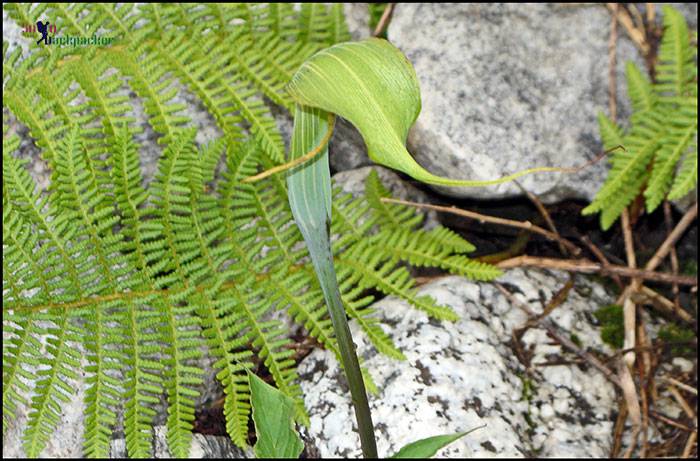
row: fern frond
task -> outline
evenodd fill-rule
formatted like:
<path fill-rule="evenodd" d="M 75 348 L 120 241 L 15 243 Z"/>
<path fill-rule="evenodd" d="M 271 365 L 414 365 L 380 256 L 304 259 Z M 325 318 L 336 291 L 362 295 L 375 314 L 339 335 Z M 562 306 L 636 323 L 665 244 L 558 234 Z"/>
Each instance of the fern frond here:
<path fill-rule="evenodd" d="M 648 212 L 652 212 L 663 200 L 670 188 L 675 167 L 692 142 L 696 139 L 697 133 L 697 113 L 694 119 L 682 120 L 683 123 L 679 126 L 675 126 L 670 128 L 662 140 L 662 146 L 657 152 L 648 186 L 644 193 Z"/>
<path fill-rule="evenodd" d="M 696 187 L 697 183 L 697 142 L 695 141 L 686 154 L 683 160 L 679 171 L 675 178 L 668 196 L 668 200 L 673 200 L 680 199 Z"/>
<path fill-rule="evenodd" d="M 365 180 L 365 192 L 367 201 L 370 205 L 377 213 L 380 218 L 380 222 L 397 228 L 406 227 L 412 227 L 421 222 L 423 218 L 413 208 L 408 206 L 382 202 L 381 198 L 386 197 L 390 197 L 390 193 L 382 183 L 376 171 L 373 168 Z"/>
<path fill-rule="evenodd" d="M 34 138 L 36 143 L 42 150 L 42 158 L 52 166 L 55 158 L 58 145 L 57 141 L 61 139 L 67 127 L 49 115 L 52 107 L 51 103 L 47 101 L 42 101 L 36 102 L 32 91 L 24 88 L 16 88 L 11 92 L 7 93 L 3 92 L 3 104 L 7 106 L 12 113 L 23 123 L 29 127 L 30 135 Z"/>
<path fill-rule="evenodd" d="M 694 58 L 696 52 L 690 45 L 688 30 L 686 22 L 682 14 L 677 10 L 669 5 L 664 5 L 663 10 L 664 32 L 658 53 L 659 61 L 656 65 L 657 77 L 656 91 L 660 94 L 671 94 L 677 96 L 687 96 L 691 94 L 691 87 L 694 81 L 696 87 L 697 64 Z"/>
<path fill-rule="evenodd" d="M 339 267 L 338 271 L 339 277 L 347 277 L 347 271 L 354 271 L 355 282 L 365 288 L 373 287 L 388 295 L 394 295 L 405 300 L 417 308 L 424 311 L 434 318 L 456 321 L 457 317 L 453 310 L 446 306 L 437 305 L 432 298 L 425 296 L 417 296 L 414 287 L 414 281 L 405 267 L 398 267 L 381 252 L 372 251 L 376 248 L 365 243 L 361 243 L 354 246 L 352 250 L 338 257 Z"/>
<path fill-rule="evenodd" d="M 378 222 L 380 218 L 377 213 L 373 213 L 371 207 L 366 201 L 354 199 L 351 194 L 343 193 L 338 187 L 334 190 L 332 206 L 333 220 L 331 227 L 331 233 L 335 239 L 332 243 L 334 252 L 339 251 L 349 244 L 363 240 L 370 231 Z"/>
<path fill-rule="evenodd" d="M 166 267 L 174 273 L 175 278 L 167 276 L 156 280 L 158 285 L 163 286 L 179 280 L 183 290 L 176 295 L 167 296 L 162 314 L 166 321 L 162 332 L 169 345 L 168 358 L 165 362 L 166 374 L 164 384 L 168 397 L 167 440 L 172 456 L 188 456 L 194 417 L 194 399 L 199 393 L 194 388 L 201 383 L 201 369 L 188 363 L 199 357 L 200 319 L 196 314 L 198 306 L 187 301 L 194 291 L 194 286 L 204 275 L 205 263 L 196 259 L 199 251 L 199 242 L 192 234 L 191 219 L 189 179 L 187 175 L 195 154 L 192 144 L 193 132 L 188 130 L 176 137 L 167 148 L 161 161 L 153 186 L 153 214 L 159 217 L 163 225 L 163 234 L 169 263 Z"/>
<path fill-rule="evenodd" d="M 370 237 L 372 242 L 376 242 L 377 246 L 383 248 L 394 257 L 407 262 L 416 267 L 439 267 L 457 275 L 461 275 L 476 280 L 491 280 L 501 275 L 501 271 L 490 265 L 471 260 L 463 255 L 454 255 L 451 248 L 443 246 L 441 240 L 433 238 L 435 234 L 421 230 L 397 229 L 386 229 Z M 451 240 L 458 236 L 450 235 Z M 442 233 L 437 236 L 443 237 Z"/>
<path fill-rule="evenodd" d="M 214 115 L 220 127 L 228 137 L 228 142 L 241 140 L 240 122 L 244 120 L 249 123 L 251 132 L 265 152 L 276 162 L 282 162 L 284 157 L 283 143 L 275 122 L 263 102 L 255 96 L 255 92 L 244 82 L 227 76 L 227 73 L 232 70 L 230 64 L 232 51 L 227 43 L 222 43 L 214 36 L 204 39 L 196 45 L 189 40 L 182 38 L 178 39 L 170 36 L 171 43 L 167 47 L 157 46 L 164 60 L 181 78 L 186 85 L 202 98 L 208 108 Z M 221 68 L 215 68 L 212 63 L 222 63 Z"/>
<path fill-rule="evenodd" d="M 464 253 L 470 253 L 476 249 L 472 244 L 465 240 L 455 232 L 447 228 L 439 226 L 427 232 L 430 238 L 441 246 L 459 254 Z"/>
<path fill-rule="evenodd" d="M 611 162 L 612 166 L 604 185 L 598 192 L 593 202 L 581 212 L 585 215 L 601 212 L 601 227 L 605 230 L 611 226 L 630 202 L 636 197 L 647 177 L 646 168 L 660 144 L 663 134 L 662 130 L 658 124 L 648 128 L 641 125 L 632 129 L 636 131 L 623 141 L 618 128 L 602 114 L 599 117 L 600 128 L 606 150 L 620 144 L 626 148 L 620 149 L 613 154 Z"/>
<path fill-rule="evenodd" d="M 42 333 L 35 323 L 34 313 L 30 312 L 24 317 L 20 316 L 10 319 L 3 314 L 3 406 L 3 435 L 10 420 L 16 417 L 15 412 L 18 404 L 26 405 L 30 388 L 24 381 L 34 382 L 37 378 L 35 373 L 26 369 L 24 364 L 38 365 L 38 360 L 41 354 L 41 346 L 33 335 Z M 9 201 L 4 200 L 3 209 L 3 293 L 10 302 L 21 300 L 22 286 L 39 286 L 44 298 L 52 291 L 44 274 L 49 269 L 37 261 L 27 249 L 38 247 L 37 235 L 32 231 L 31 227 L 13 207 Z M 4 143 L 4 148 L 10 145 Z"/>
<path fill-rule="evenodd" d="M 185 108 L 184 104 L 171 102 L 177 93 L 177 89 L 174 85 L 174 78 L 167 75 L 167 68 L 157 54 L 149 50 L 148 46 L 143 45 L 132 51 L 123 48 L 109 51 L 109 62 L 120 69 L 124 75 L 131 77 L 128 81 L 132 89 L 142 98 L 145 111 L 154 130 L 163 136 L 157 140 L 162 144 L 168 144 L 174 135 L 190 120 L 187 116 L 177 114 Z"/>
<path fill-rule="evenodd" d="M 356 320 L 359 325 L 367 335 L 371 343 L 379 352 L 397 360 L 406 360 L 405 355 L 396 347 L 391 339 L 384 331 L 379 324 L 379 319 L 375 316 L 377 310 L 367 307 L 374 301 L 374 297 L 368 296 L 361 297 L 362 288 L 355 286 L 355 281 L 349 274 L 344 271 L 343 275 L 345 279 L 339 281 L 343 293 L 342 297 L 344 305 L 350 317 Z"/>
<path fill-rule="evenodd" d="M 634 62 L 629 61 L 626 65 L 627 88 L 628 94 L 632 104 L 633 110 L 637 112 L 643 112 L 652 109 L 656 102 L 656 96 L 653 88 L 647 77 L 643 75 Z M 608 146 L 608 142 L 604 139 L 604 144 Z M 620 144 L 615 144 L 610 147 L 613 147 Z M 601 121 L 601 132 L 603 123 Z"/>
<path fill-rule="evenodd" d="M 35 293 L 29 296 L 26 306 L 49 299 L 59 300 L 70 293 L 81 293 L 80 272 L 75 263 L 75 248 L 68 248 L 66 238 L 70 238 L 66 218 L 56 217 L 55 201 L 47 203 L 46 198 L 41 198 L 33 181 L 21 162 L 3 151 L 3 193 L 4 205 L 8 210 L 7 223 L 3 222 L 3 230 L 9 230 L 7 237 L 3 234 L 3 243 L 8 238 L 22 239 L 26 242 L 41 243 L 39 248 L 24 248 L 45 256 L 51 265 L 34 266 L 38 272 L 14 281 L 15 291 L 22 285 L 22 289 Z M 13 314 L 3 312 L 3 320 L 26 326 L 26 355 L 21 349 L 9 348 L 3 350 L 26 364 L 43 368 L 36 372 L 35 396 L 31 399 L 31 408 L 26 429 L 23 435 L 23 445 L 27 456 L 38 456 L 43 450 L 49 438 L 59 421 L 60 403 L 66 403 L 74 391 L 68 380 L 77 378 L 76 370 L 80 369 L 79 351 L 74 345 L 84 338 L 84 331 L 71 322 L 78 313 L 62 309 L 58 312 L 44 315 L 42 320 L 50 322 L 48 326 L 37 329 L 30 316 L 22 316 L 21 310 Z M 19 361 L 13 364 L 10 358 L 9 368 L 3 368 L 3 378 L 10 378 L 8 394 L 4 394 L 4 404 L 12 414 L 17 398 L 12 394 L 23 386 L 12 379 L 13 375 L 31 377 L 32 373 L 25 374 Z M 4 252 L 4 266 L 21 276 L 22 272 L 12 268 L 13 261 L 19 262 L 18 258 L 31 258 L 35 256 L 27 253 Z M 11 299 L 3 303 L 5 308 L 21 309 L 22 299 Z M 31 338 L 35 335 L 49 338 L 44 350 L 39 353 L 39 345 Z M 68 276 L 60 283 L 51 283 L 56 275 L 55 270 L 60 270 Z M 30 239 L 27 232 L 37 234 L 37 240 Z"/>
<path fill-rule="evenodd" d="M 67 65 L 89 99 L 90 104 L 101 117 L 104 134 L 107 142 L 114 140 L 119 126 L 132 124 L 135 120 L 132 116 L 125 115 L 132 112 L 131 106 L 128 102 L 128 96 L 115 94 L 122 84 L 121 79 L 115 74 L 104 76 L 109 67 L 107 60 L 93 58 L 88 61 L 84 56 Z M 132 128 L 133 132 L 138 132 L 139 128 Z"/>
<path fill-rule="evenodd" d="M 615 222 L 622 212 L 639 194 L 643 194 L 648 212 L 654 211 L 664 199 L 676 199 L 693 189 L 697 180 L 695 158 L 689 146 L 696 143 L 697 133 L 697 46 L 691 46 L 685 18 L 671 6 L 664 6 L 664 22 L 665 30 L 659 50 L 656 80 L 652 85 L 633 63 L 627 63 L 627 77 L 629 94 L 634 111 L 631 117 L 632 127 L 626 135 L 601 115 L 599 119 L 602 138 L 606 149 L 619 145 L 626 147 L 624 151 L 618 150 L 612 157 L 612 167 L 604 184 L 591 204 L 583 210 L 583 214 L 601 213 L 601 227 L 606 230 Z M 678 165 L 684 156 L 686 160 L 679 170 Z"/>
<path fill-rule="evenodd" d="M 319 3 L 302 3 L 299 18 L 299 30 L 297 38 L 299 42 L 324 42 L 329 38 L 328 29 L 326 26 L 326 6 Z"/>
<path fill-rule="evenodd" d="M 63 208 L 73 210 L 72 216 L 81 226 L 79 238 L 89 241 L 96 260 L 94 270 L 101 273 L 96 291 L 101 292 L 121 292 L 127 287 L 117 278 L 125 276 L 124 258 L 120 253 L 119 239 L 112 235 L 110 230 L 118 220 L 98 186 L 94 176 L 89 173 L 87 153 L 81 147 L 76 126 L 63 142 L 57 161 L 57 180 L 59 184 L 57 191 Z M 122 335 L 119 329 L 104 330 L 108 323 L 121 321 L 121 303 L 117 301 L 101 306 L 96 306 L 90 317 L 88 329 L 93 332 L 84 342 L 92 375 L 87 378 L 88 388 L 86 392 L 86 429 L 84 446 L 86 456 L 103 457 L 108 456 L 111 427 L 116 421 L 116 413 L 112 410 L 119 398 L 119 380 L 109 372 L 119 370 L 119 364 L 123 358 L 120 352 L 112 348 L 114 344 L 121 344 Z"/>

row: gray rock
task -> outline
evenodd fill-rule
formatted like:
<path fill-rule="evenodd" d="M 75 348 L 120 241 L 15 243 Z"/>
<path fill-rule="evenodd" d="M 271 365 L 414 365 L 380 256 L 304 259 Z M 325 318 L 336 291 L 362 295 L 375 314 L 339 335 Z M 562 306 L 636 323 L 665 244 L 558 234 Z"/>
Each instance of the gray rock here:
<path fill-rule="evenodd" d="M 20 47 L 22 50 L 22 55 L 25 57 L 29 50 L 29 44 L 30 42 L 28 38 L 22 35 L 22 28 L 10 16 L 7 11 L 3 7 L 3 42 L 8 41 L 8 55 L 13 52 L 15 48 Z"/>
<path fill-rule="evenodd" d="M 194 459 L 231 459 L 254 458 L 252 450 L 244 451 L 234 445 L 228 437 L 198 434 L 194 434 L 190 451 L 189 458 Z M 158 426 L 154 428 L 154 458 L 170 458 L 172 457 L 167 447 L 167 442 L 166 438 L 167 430 L 166 426 Z M 116 439 L 111 442 L 111 458 L 126 458 L 127 456 L 125 439 Z"/>
<path fill-rule="evenodd" d="M 689 29 L 697 29 L 697 3 L 671 3 L 672 6 L 680 11 L 686 19 Z M 663 15 L 662 9 L 660 5 L 656 5 L 658 14 L 661 19 Z M 642 4 L 642 12 L 647 4 Z"/>
<path fill-rule="evenodd" d="M 422 111 L 409 136 L 409 147 L 420 163 L 432 172 L 446 177 L 481 180 L 498 178 L 517 171 L 538 166 L 569 167 L 583 165 L 601 151 L 596 115 L 608 108 L 608 42 L 610 16 L 604 6 L 489 4 L 397 4 L 389 30 L 389 39 L 404 52 L 415 67 L 422 93 Z M 603 161 L 576 174 L 544 173 L 525 176 L 519 181 L 548 203 L 570 198 L 591 199 L 602 183 L 607 167 Z M 629 114 L 624 75 L 625 61 L 632 60 L 642 64 L 640 53 L 621 32 L 618 40 L 617 91 L 618 119 L 624 121 Z M 438 188 L 441 192 L 455 197 L 500 198 L 521 194 L 514 183 L 483 188 Z"/>
<path fill-rule="evenodd" d="M 437 457 L 552 456 L 606 456 L 611 444 L 612 414 L 616 406 L 614 388 L 597 371 L 580 369 L 577 365 L 533 366 L 546 362 L 551 354 L 563 354 L 560 346 L 553 345 L 543 329 L 531 328 L 522 339 L 525 348 L 533 353 L 529 370 L 517 361 L 508 345 L 512 330 L 523 325 L 527 317 L 491 284 L 471 282 L 452 275 L 423 286 L 420 291 L 453 308 L 462 319 L 455 323 L 431 321 L 423 313 L 391 297 L 375 303 L 385 330 L 407 357 L 407 361 L 399 362 L 377 354 L 355 324 L 351 322 L 354 340 L 380 391 L 380 395 L 370 397 L 380 456 L 389 456 L 407 443 L 426 437 L 463 431 L 486 425 L 438 452 Z M 300 372 L 306 404 L 311 418 L 309 433 L 323 457 L 360 457 L 360 444 L 346 387 L 335 359 L 328 351 L 316 350 L 301 363 Z M 565 331 L 575 334 L 586 347 L 609 351 L 588 318 L 591 306 L 610 302 L 610 298 L 601 285 L 577 277 L 576 286 L 565 302 L 550 314 L 550 318 Z M 542 300 L 550 299 L 568 279 L 565 274 L 517 269 L 506 273 L 500 280 L 535 312 L 542 313 Z"/>
<path fill-rule="evenodd" d="M 368 3 L 344 3 L 344 12 L 349 31 L 353 40 L 355 41 L 360 40 L 369 36 L 371 32 L 369 28 L 369 22 Z"/>
<path fill-rule="evenodd" d="M 376 171 L 382 183 L 390 192 L 394 198 L 412 201 L 422 203 L 430 203 L 430 199 L 427 194 L 401 179 L 398 174 L 391 170 L 380 166 L 369 166 L 346 171 L 342 171 L 332 176 L 334 183 L 339 186 L 345 192 L 350 193 L 357 197 L 363 194 L 365 190 L 365 180 L 372 170 Z M 424 229 L 429 230 L 440 224 L 436 212 L 432 210 L 425 212 L 425 210 L 419 210 L 426 215 L 426 219 L 423 224 Z"/>

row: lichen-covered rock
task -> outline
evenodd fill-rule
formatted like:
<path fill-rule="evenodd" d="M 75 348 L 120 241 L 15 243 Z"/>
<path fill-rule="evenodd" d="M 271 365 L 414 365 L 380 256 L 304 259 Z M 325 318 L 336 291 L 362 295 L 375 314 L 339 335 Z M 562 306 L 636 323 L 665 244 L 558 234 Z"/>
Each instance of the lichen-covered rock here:
<path fill-rule="evenodd" d="M 481 180 L 498 178 L 517 171 L 538 166 L 572 167 L 584 164 L 601 152 L 596 116 L 600 111 L 608 112 L 608 49 L 610 15 L 603 5 L 487 4 L 449 4 L 416 3 L 396 5 L 388 37 L 407 57 L 415 68 L 422 94 L 422 111 L 409 136 L 409 148 L 420 163 L 432 172 L 447 177 Z M 591 199 L 605 178 L 607 162 L 603 161 L 576 174 L 545 173 L 520 178 L 523 186 L 549 202 L 570 198 Z M 624 62 L 632 60 L 643 66 L 640 54 L 623 32 L 618 37 L 617 92 L 618 119 L 624 121 L 630 112 L 624 77 Z M 457 197 L 498 198 L 522 194 L 514 183 L 482 188 L 439 188 L 443 192 Z"/>
<path fill-rule="evenodd" d="M 380 391 L 379 395 L 370 397 L 380 456 L 389 456 L 407 443 L 426 437 L 462 431 L 486 425 L 440 451 L 437 456 L 466 457 L 517 456 L 606 456 L 611 445 L 612 413 L 616 407 L 614 389 L 597 371 L 567 364 L 538 367 L 554 355 L 565 355 L 559 345 L 553 345 L 543 329 L 531 328 L 522 338 L 523 346 L 532 354 L 528 370 L 519 362 L 509 346 L 512 330 L 525 324 L 526 314 L 509 302 L 493 284 L 472 282 L 451 275 L 421 287 L 420 293 L 432 295 L 439 303 L 451 306 L 462 318 L 456 323 L 435 321 L 403 302 L 390 297 L 376 303 L 385 330 L 408 358 L 401 362 L 376 354 L 355 324 L 350 322 L 355 342 Z M 309 433 L 322 457 L 356 457 L 360 455 L 360 446 L 347 389 L 335 359 L 328 351 L 316 350 L 301 363 L 300 372 L 305 399 L 311 418 Z M 565 301 L 549 317 L 565 331 L 575 335 L 587 347 L 607 350 L 591 323 L 590 312 L 594 305 L 611 302 L 602 286 L 577 277 L 576 286 Z M 542 312 L 542 305 L 566 283 L 566 275 L 539 271 L 513 270 L 498 279 L 535 312 Z"/>

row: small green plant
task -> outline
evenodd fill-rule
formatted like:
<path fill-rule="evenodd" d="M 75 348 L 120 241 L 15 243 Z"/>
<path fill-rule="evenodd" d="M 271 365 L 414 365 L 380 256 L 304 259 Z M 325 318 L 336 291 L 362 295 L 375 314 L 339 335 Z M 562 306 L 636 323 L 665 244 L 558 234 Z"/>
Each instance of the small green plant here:
<path fill-rule="evenodd" d="M 648 212 L 654 211 L 665 199 L 672 200 L 679 199 L 697 187 L 697 41 L 692 42 L 685 20 L 681 14 L 671 6 L 666 5 L 663 9 L 665 31 L 660 45 L 655 78 L 653 84 L 631 61 L 626 67 L 628 91 L 634 112 L 631 118 L 631 127 L 625 131 L 601 113 L 599 117 L 600 131 L 605 150 L 620 145 L 625 147 L 612 154 L 612 167 L 604 184 L 591 204 L 582 211 L 584 215 L 600 213 L 601 228 L 607 229 L 615 222 L 622 212 L 639 194 L 643 194 Z"/>
<path fill-rule="evenodd" d="M 670 345 L 671 352 L 675 355 L 691 355 L 695 353 L 698 348 L 691 343 L 696 340 L 697 336 L 694 331 L 688 328 L 685 328 L 673 323 L 669 324 L 665 325 L 658 331 L 658 336 L 661 340 Z"/>
<path fill-rule="evenodd" d="M 624 341 L 624 319 L 622 306 L 611 304 L 598 309 L 593 313 L 601 326 L 601 339 L 607 344 L 616 349 L 622 348 Z"/>

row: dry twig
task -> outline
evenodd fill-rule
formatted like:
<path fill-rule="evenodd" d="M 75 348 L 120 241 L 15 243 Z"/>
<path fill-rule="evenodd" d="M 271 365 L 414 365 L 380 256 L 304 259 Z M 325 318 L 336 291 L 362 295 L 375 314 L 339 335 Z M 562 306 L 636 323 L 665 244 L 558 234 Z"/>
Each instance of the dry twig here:
<path fill-rule="evenodd" d="M 604 266 L 611 266 L 610 262 L 601 250 L 586 236 L 580 236 L 579 238 L 589 249 Z M 613 274 L 611 277 L 621 291 L 624 289 L 624 286 L 621 279 L 619 275 Z"/>
<path fill-rule="evenodd" d="M 396 3 L 389 3 L 386 7 L 376 27 L 372 34 L 373 37 L 378 37 L 384 30 L 387 26 L 391 18 L 395 4 Z"/>
<path fill-rule="evenodd" d="M 678 240 L 697 217 L 698 206 L 697 201 L 684 215 L 678 223 L 646 265 L 645 269 L 652 272 L 668 254 Z"/>
<path fill-rule="evenodd" d="M 636 344 L 636 306 L 630 295 L 633 292 L 637 291 L 640 284 L 639 278 L 636 277 L 632 279 L 628 289 L 623 292 L 622 299 L 618 300 L 618 304 L 623 303 L 624 327 L 624 349 L 634 348 Z M 636 255 L 634 247 L 629 215 L 627 208 L 625 208 L 622 213 L 621 223 L 624 237 L 625 249 L 629 269 L 636 269 Z M 630 352 L 625 355 L 624 359 L 628 366 L 632 366 L 635 360 L 635 356 L 634 352 Z"/>
<path fill-rule="evenodd" d="M 521 185 L 519 181 L 515 180 L 513 181 L 516 185 L 528 198 L 534 205 L 538 211 L 545 221 L 549 230 L 560 238 L 562 238 L 556 227 L 549 213 L 546 208 L 538 197 L 533 193 L 526 189 Z M 564 255 L 568 255 L 569 253 L 564 245 L 559 240 L 558 245 L 560 250 Z"/>
<path fill-rule="evenodd" d="M 505 269 L 527 266 L 585 273 L 598 273 L 604 275 L 611 275 L 615 274 L 627 277 L 637 277 L 641 279 L 665 283 L 677 283 L 681 285 L 697 286 L 697 278 L 690 276 L 676 275 L 651 271 L 643 269 L 633 269 L 625 266 L 611 265 L 606 266 L 586 259 L 563 259 L 540 257 L 535 257 L 526 255 L 522 255 L 517 257 L 502 261 L 496 265 L 500 268 Z"/>
<path fill-rule="evenodd" d="M 482 223 L 486 222 L 496 224 L 527 230 L 542 235 L 548 239 L 560 243 L 569 249 L 575 255 L 581 254 L 581 249 L 570 241 L 561 237 L 554 233 L 533 224 L 529 221 L 519 221 L 496 217 L 465 210 L 453 206 L 449 207 L 414 202 L 397 199 L 382 197 L 381 201 L 387 203 L 392 203 L 421 208 L 445 212 L 477 220 Z"/>
<path fill-rule="evenodd" d="M 664 217 L 667 233 L 672 232 L 673 227 L 672 222 L 671 203 L 667 200 L 664 203 Z M 675 245 L 670 249 L 670 257 L 672 272 L 674 274 L 679 274 L 679 262 Z M 678 285 L 674 284 L 672 288 L 674 307 L 677 311 L 681 311 L 680 300 L 680 290 Z"/>
<path fill-rule="evenodd" d="M 619 9 L 617 15 L 618 20 L 624 27 L 628 35 L 632 40 L 640 49 L 645 57 L 649 54 L 650 48 L 649 43 L 646 41 L 644 32 L 636 27 L 635 26 L 633 21 L 628 13 L 623 9 Z M 606 3 L 608 9 L 612 10 L 614 3 Z"/>
<path fill-rule="evenodd" d="M 698 395 L 698 390 L 686 384 L 671 377 L 667 376 L 662 376 L 661 380 L 665 381 L 696 396 Z"/>
<path fill-rule="evenodd" d="M 617 361 L 617 373 L 631 422 L 633 431 L 630 445 L 627 450 L 623 455 L 624 458 L 629 458 L 636 446 L 641 426 L 641 411 L 634 382 L 628 366 L 622 358 Z"/>
<path fill-rule="evenodd" d="M 682 309 L 676 310 L 674 303 L 652 289 L 642 285 L 639 291 L 631 294 L 631 296 L 635 302 L 649 305 L 672 317 L 676 317 L 688 323 L 694 323 L 694 319 L 689 313 Z"/>

